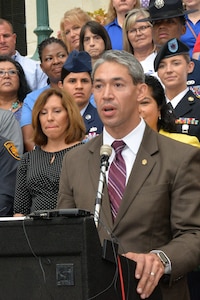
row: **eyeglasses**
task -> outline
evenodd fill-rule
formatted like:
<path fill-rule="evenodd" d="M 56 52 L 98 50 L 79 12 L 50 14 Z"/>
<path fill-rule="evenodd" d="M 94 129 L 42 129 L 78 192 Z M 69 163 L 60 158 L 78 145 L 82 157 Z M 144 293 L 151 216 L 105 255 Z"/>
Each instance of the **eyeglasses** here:
<path fill-rule="evenodd" d="M 142 26 L 138 28 L 133 28 L 129 30 L 128 31 L 129 34 L 136 34 L 137 32 L 142 33 L 144 33 L 148 27 L 149 28 L 153 26 L 149 25 L 145 25 L 147 26 Z"/>
<path fill-rule="evenodd" d="M 4 70 L 0 70 L 0 77 L 3 77 L 7 74 L 12 77 L 17 75 L 18 73 L 18 71 L 16 70 L 10 70 L 6 71 Z"/>

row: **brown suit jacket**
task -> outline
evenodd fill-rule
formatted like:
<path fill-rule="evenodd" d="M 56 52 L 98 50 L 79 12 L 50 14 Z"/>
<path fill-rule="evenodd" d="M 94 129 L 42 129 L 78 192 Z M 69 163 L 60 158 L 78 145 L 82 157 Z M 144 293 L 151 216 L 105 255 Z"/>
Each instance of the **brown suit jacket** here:
<path fill-rule="evenodd" d="M 153 131 L 147 125 L 144 136 L 128 181 L 117 218 L 113 225 L 106 183 L 104 189 L 100 219 L 99 233 L 100 239 L 115 237 L 119 241 L 120 252 L 125 253 L 129 251 L 140 253 L 146 253 L 154 249 L 159 249 L 164 251 L 170 259 L 172 264 L 172 270 L 170 278 L 170 284 L 163 285 L 163 291 L 164 299 L 177 300 L 189 299 L 185 277 L 186 273 L 194 269 L 200 262 L 200 150 L 196 148 L 165 137 Z M 96 194 L 97 192 L 100 168 L 100 148 L 102 144 L 102 134 L 86 144 L 67 153 L 63 161 L 58 200 L 58 208 L 67 208 L 76 207 L 89 210 L 94 212 Z"/>

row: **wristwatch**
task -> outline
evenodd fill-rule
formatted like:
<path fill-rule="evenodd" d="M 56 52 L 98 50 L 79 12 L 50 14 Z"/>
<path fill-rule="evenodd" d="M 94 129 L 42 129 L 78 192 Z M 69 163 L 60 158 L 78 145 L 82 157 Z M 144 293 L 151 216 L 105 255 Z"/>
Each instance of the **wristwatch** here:
<path fill-rule="evenodd" d="M 161 251 L 159 251 L 155 253 L 157 255 L 164 266 L 165 268 L 169 265 L 169 261 L 165 254 Z"/>

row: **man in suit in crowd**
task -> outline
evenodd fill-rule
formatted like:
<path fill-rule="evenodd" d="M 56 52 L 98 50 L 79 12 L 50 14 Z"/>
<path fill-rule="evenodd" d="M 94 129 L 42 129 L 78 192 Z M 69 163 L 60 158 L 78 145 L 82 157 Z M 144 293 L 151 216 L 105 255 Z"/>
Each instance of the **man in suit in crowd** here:
<path fill-rule="evenodd" d="M 105 52 L 93 67 L 93 90 L 98 112 L 104 124 L 103 133 L 78 149 L 75 149 L 65 156 L 61 174 L 57 208 L 68 208 L 77 207 L 95 212 L 95 202 L 98 185 L 100 166 L 100 147 L 105 144 L 114 146 L 117 142 L 124 145 L 121 149 L 121 155 L 113 149 L 109 161 L 109 169 L 106 174 L 106 183 L 102 195 L 102 206 L 100 212 L 98 231 L 101 242 L 105 239 L 115 239 L 119 245 L 119 251 L 137 263 L 135 275 L 139 280 L 137 291 L 143 299 L 148 298 L 160 280 L 164 300 L 189 300 L 186 278 L 186 274 L 198 265 L 200 261 L 200 169 L 200 151 L 196 148 L 167 138 L 150 129 L 139 116 L 138 103 L 144 96 L 147 88 L 142 67 L 133 55 L 124 51 L 111 50 Z M 114 183 L 112 171 L 115 163 L 118 167 L 119 176 L 124 182 L 120 181 L 115 189 L 121 187 L 113 200 L 112 196 Z M 125 187 L 122 193 L 122 188 L 125 183 Z M 118 194 L 122 194 L 121 200 Z"/>
<path fill-rule="evenodd" d="M 14 33 L 12 24 L 7 20 L 0 18 L 0 55 L 4 55 L 12 57 L 15 60 L 20 63 L 25 73 L 26 78 L 29 85 L 32 91 L 43 87 L 46 86 L 47 82 L 47 76 L 42 70 L 40 66 L 40 62 L 25 56 L 22 56 L 16 49 L 16 37 L 17 39 L 16 33 Z"/>
<path fill-rule="evenodd" d="M 92 138 L 102 132 L 103 126 L 102 122 L 99 117 L 97 110 L 90 102 L 90 98 L 92 94 L 92 83 L 91 74 L 92 68 L 91 57 L 86 51 L 81 51 L 73 50 L 69 55 L 65 63 L 62 68 L 61 76 L 61 80 L 58 84 L 59 87 L 64 89 L 70 94 L 71 94 L 78 106 L 86 127 L 87 140 Z"/>
<path fill-rule="evenodd" d="M 176 118 L 175 122 L 177 132 L 195 136 L 200 140 L 200 99 L 196 97 L 194 93 L 187 87 L 187 76 L 189 72 L 193 69 L 194 63 L 190 60 L 189 51 L 189 47 L 176 38 L 173 38 L 163 45 L 157 55 L 154 62 L 154 68 L 163 84 L 165 88 L 165 92 L 167 101 L 171 106 Z"/>

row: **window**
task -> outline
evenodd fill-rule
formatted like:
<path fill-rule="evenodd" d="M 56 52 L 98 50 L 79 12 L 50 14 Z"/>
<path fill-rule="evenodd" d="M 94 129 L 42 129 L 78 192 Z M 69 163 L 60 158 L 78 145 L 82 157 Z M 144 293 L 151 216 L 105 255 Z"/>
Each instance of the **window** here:
<path fill-rule="evenodd" d="M 0 3 L 0 17 L 8 20 L 13 25 L 14 31 L 17 35 L 17 40 L 16 49 L 23 55 L 27 55 L 26 33 L 25 12 L 25 0 L 1 0 Z"/>

